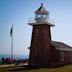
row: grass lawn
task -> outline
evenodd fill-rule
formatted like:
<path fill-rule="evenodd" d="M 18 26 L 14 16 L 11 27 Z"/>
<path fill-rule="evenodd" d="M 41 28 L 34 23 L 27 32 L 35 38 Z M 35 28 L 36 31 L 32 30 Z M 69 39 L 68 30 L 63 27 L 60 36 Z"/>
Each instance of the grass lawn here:
<path fill-rule="evenodd" d="M 72 72 L 72 65 L 66 65 L 68 66 L 64 66 L 56 68 L 35 68 L 23 67 L 12 67 L 0 68 L 0 72 Z"/>

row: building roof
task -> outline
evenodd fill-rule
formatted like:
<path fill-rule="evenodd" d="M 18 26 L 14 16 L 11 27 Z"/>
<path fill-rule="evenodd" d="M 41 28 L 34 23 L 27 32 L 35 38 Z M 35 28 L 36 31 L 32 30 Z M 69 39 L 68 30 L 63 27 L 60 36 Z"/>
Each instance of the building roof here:
<path fill-rule="evenodd" d="M 72 51 L 72 47 L 64 43 L 55 41 L 51 41 L 51 45 L 55 47 L 56 50 L 61 51 Z"/>
<path fill-rule="evenodd" d="M 44 7 L 42 2 L 41 5 L 35 12 L 37 14 L 48 14 L 49 13 Z"/>

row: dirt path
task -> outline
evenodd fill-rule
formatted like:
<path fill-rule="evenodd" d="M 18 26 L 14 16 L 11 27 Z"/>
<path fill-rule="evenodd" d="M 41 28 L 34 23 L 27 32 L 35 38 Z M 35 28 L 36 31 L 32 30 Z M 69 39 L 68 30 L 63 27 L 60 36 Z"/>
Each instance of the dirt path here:
<path fill-rule="evenodd" d="M 16 65 L 14 64 L 10 64 L 0 65 L 0 67 L 8 67 L 19 66 L 24 66 L 29 64 L 27 63 L 21 63 Z"/>

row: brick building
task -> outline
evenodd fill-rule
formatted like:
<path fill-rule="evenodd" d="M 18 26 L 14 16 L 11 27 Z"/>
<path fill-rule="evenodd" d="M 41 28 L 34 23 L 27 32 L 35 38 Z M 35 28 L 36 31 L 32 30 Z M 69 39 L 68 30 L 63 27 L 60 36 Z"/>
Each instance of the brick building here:
<path fill-rule="evenodd" d="M 61 42 L 53 41 L 51 39 L 51 32 L 50 27 L 54 27 L 54 25 L 50 22 L 49 17 L 49 13 L 44 7 L 42 2 L 41 5 L 35 12 L 35 21 L 32 22 L 32 21 L 28 23 L 29 25 L 33 26 L 32 35 L 31 44 L 30 48 L 29 63 L 30 66 L 43 67 L 52 66 L 56 66 L 66 64 L 68 64 L 72 62 L 72 47 L 69 46 Z"/>

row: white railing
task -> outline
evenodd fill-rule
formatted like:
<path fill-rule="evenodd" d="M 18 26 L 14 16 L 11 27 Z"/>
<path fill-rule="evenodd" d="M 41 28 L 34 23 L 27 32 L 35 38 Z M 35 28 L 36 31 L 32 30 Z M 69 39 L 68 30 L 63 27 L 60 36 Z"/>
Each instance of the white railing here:
<path fill-rule="evenodd" d="M 47 22 L 53 24 L 54 24 L 54 20 L 49 18 L 39 18 L 38 20 L 36 19 L 35 21 L 35 18 L 29 18 L 28 21 L 28 23 L 32 23 L 39 22 Z"/>
<path fill-rule="evenodd" d="M 36 22 L 34 18 L 29 18 L 28 21 L 28 23 L 35 23 Z"/>

